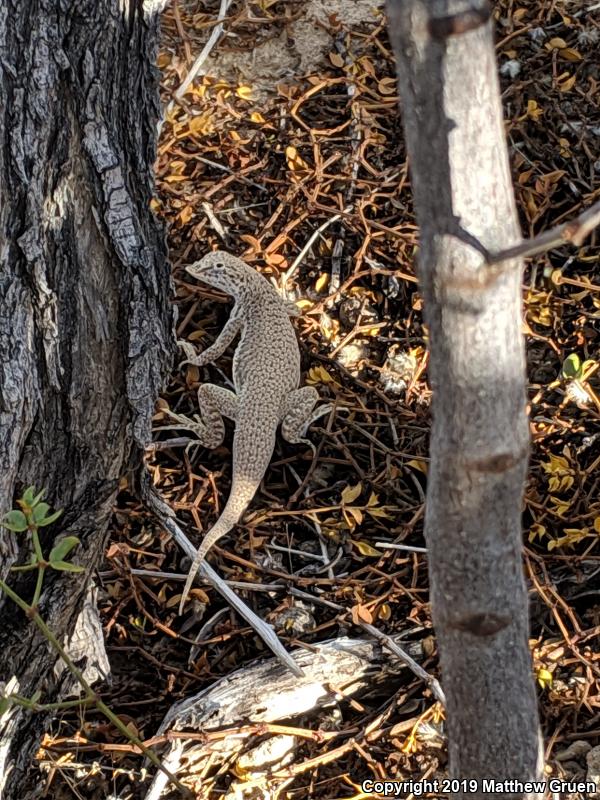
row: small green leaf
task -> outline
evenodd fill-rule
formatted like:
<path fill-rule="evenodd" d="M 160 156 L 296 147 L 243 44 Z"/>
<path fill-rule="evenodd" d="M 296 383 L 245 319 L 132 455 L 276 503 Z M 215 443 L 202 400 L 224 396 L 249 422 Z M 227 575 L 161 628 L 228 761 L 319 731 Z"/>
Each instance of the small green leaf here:
<path fill-rule="evenodd" d="M 52 549 L 48 559 L 51 563 L 64 561 L 65 557 L 79 544 L 79 539 L 74 536 L 66 536 L 57 543 Z"/>
<path fill-rule="evenodd" d="M 27 530 L 28 526 L 27 518 L 22 511 L 16 510 L 12 510 L 3 517 L 2 523 L 6 528 L 14 532 L 21 532 Z"/>
<path fill-rule="evenodd" d="M 60 509 L 55 512 L 49 516 L 39 520 L 36 520 L 36 524 L 40 527 L 44 527 L 49 525 L 56 521 L 60 517 L 64 510 Z"/>
<path fill-rule="evenodd" d="M 26 488 L 24 492 L 21 499 L 22 499 L 23 503 L 30 507 L 32 507 L 35 495 L 35 488 L 33 485 Z"/>
<path fill-rule="evenodd" d="M 537 674 L 537 678 L 538 682 L 542 689 L 548 688 L 552 686 L 553 680 L 553 674 L 544 668 L 540 668 Z"/>
<path fill-rule="evenodd" d="M 597 362 L 592 359 L 587 359 L 582 363 L 580 373 L 580 379 L 585 380 L 597 367 Z"/>
<path fill-rule="evenodd" d="M 11 707 L 12 703 L 10 697 L 0 697 L 0 717 L 2 717 L 7 710 Z"/>
<path fill-rule="evenodd" d="M 63 561 L 55 561 L 50 563 L 51 568 L 60 571 L 65 571 L 75 573 L 80 573 L 84 571 L 84 567 L 67 562 Z"/>
<path fill-rule="evenodd" d="M 562 374 L 564 378 L 570 380 L 577 379 L 581 373 L 581 362 L 579 356 L 573 352 L 564 360 L 562 367 Z"/>
<path fill-rule="evenodd" d="M 33 518 L 36 523 L 37 524 L 45 518 L 47 513 L 50 508 L 49 504 L 44 502 L 40 502 L 33 507 Z"/>
<path fill-rule="evenodd" d="M 33 499 L 30 505 L 33 508 L 40 502 L 45 495 L 46 491 L 45 489 L 42 489 Z"/>

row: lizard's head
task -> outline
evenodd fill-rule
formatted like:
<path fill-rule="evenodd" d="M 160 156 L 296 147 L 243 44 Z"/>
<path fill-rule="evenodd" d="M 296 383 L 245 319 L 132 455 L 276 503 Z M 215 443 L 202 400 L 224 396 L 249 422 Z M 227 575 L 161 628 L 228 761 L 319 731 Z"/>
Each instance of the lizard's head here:
<path fill-rule="evenodd" d="M 196 279 L 222 290 L 228 294 L 236 296 L 250 280 L 254 271 L 238 258 L 222 251 L 214 251 L 206 255 L 198 261 L 186 267 L 186 271 Z"/>

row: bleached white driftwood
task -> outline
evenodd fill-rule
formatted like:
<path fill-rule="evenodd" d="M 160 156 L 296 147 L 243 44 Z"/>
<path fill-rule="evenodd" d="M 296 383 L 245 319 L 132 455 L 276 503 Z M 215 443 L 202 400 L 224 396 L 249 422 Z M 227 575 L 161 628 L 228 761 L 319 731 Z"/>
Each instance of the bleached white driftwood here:
<path fill-rule="evenodd" d="M 200 775 L 210 760 L 212 766 L 225 761 L 248 744 L 248 740 L 253 734 L 252 723 L 276 723 L 284 719 L 291 726 L 295 717 L 312 713 L 317 717 L 319 710 L 334 706 L 344 698 L 355 697 L 381 683 L 388 683 L 409 669 L 399 658 L 395 658 L 376 641 L 344 637 L 292 651 L 293 658 L 305 674 L 299 679 L 274 659 L 236 671 L 194 696 L 173 706 L 161 724 L 158 735 L 188 730 L 205 733 L 243 725 L 245 730 L 237 730 L 217 740 L 189 741 L 178 737 L 171 739 L 165 758 L 170 770 L 176 774 L 185 760 L 187 770 L 193 765 L 193 774 Z M 144 800 L 159 800 L 167 783 L 160 772 L 155 778 Z M 423 651 L 420 642 L 403 643 L 403 648 L 415 661 L 423 660 Z M 305 716 L 301 727 L 306 727 Z"/>

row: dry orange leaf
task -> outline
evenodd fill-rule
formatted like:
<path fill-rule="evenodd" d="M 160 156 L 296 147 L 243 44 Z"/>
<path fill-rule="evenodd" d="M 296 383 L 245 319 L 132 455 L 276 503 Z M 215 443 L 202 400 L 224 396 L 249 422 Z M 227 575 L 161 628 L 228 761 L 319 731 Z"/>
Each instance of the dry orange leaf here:
<path fill-rule="evenodd" d="M 526 116 L 536 121 L 537 121 L 540 116 L 544 114 L 543 109 L 540 108 L 535 100 L 531 99 L 527 101 L 527 109 Z"/>
<path fill-rule="evenodd" d="M 347 486 L 343 489 L 341 497 L 343 504 L 347 505 L 353 503 L 360 495 L 362 491 L 362 485 L 360 482 L 354 486 Z"/>
<path fill-rule="evenodd" d="M 250 100 L 252 96 L 252 88 L 249 86 L 241 85 L 236 88 L 236 95 L 242 99 L 246 100 Z"/>
<path fill-rule="evenodd" d="M 532 218 L 536 216 L 538 212 L 538 208 L 532 194 L 528 194 L 526 202 L 526 208 L 529 213 L 529 217 Z"/>
<path fill-rule="evenodd" d="M 367 513 L 374 518 L 393 519 L 393 517 L 385 507 L 367 507 Z"/>
<path fill-rule="evenodd" d="M 312 367 L 307 374 L 306 383 L 311 385 L 320 384 L 335 383 L 334 379 L 323 366 Z"/>
<path fill-rule="evenodd" d="M 572 154 L 570 150 L 570 143 L 568 139 L 562 137 L 558 139 L 560 147 L 559 152 L 562 157 L 567 158 L 571 157 Z"/>
<path fill-rule="evenodd" d="M 210 132 L 213 126 L 212 121 L 212 115 L 209 111 L 194 117 L 188 122 L 187 131 L 183 132 L 180 138 L 190 133 L 194 134 L 198 133 L 203 134 Z"/>
<path fill-rule="evenodd" d="M 373 616 L 367 607 L 360 604 L 356 604 L 358 605 L 353 606 L 351 611 L 354 624 L 359 625 L 362 621 L 368 624 L 372 624 L 373 620 Z"/>
<path fill-rule="evenodd" d="M 287 264 L 285 256 L 279 253 L 267 253 L 265 256 L 265 260 L 269 265 L 276 266 L 281 266 Z"/>
<path fill-rule="evenodd" d="M 286 147 L 285 153 L 288 166 L 292 171 L 304 170 L 308 170 L 309 168 L 307 164 L 298 153 L 297 148 L 291 145 Z"/>
<path fill-rule="evenodd" d="M 566 72 L 557 79 L 557 84 L 560 92 L 565 93 L 571 90 L 574 86 L 576 82 L 576 75 L 571 76 Z"/>
<path fill-rule="evenodd" d="M 580 61 L 584 58 L 578 51 L 572 48 L 562 48 L 559 52 L 560 57 L 568 61 L 575 62 Z"/>
<path fill-rule="evenodd" d="M 396 93 L 396 78 L 387 77 L 382 79 L 378 83 L 378 89 L 381 94 L 386 95 L 392 95 Z"/>
<path fill-rule="evenodd" d="M 530 169 L 519 174 L 518 178 L 518 182 L 521 186 L 527 183 L 533 172 L 533 171 L 534 170 Z"/>
<path fill-rule="evenodd" d="M 186 225 L 191 219 L 193 215 L 193 209 L 191 205 L 186 205 L 178 215 L 178 219 L 181 225 Z"/>
<path fill-rule="evenodd" d="M 372 62 L 367 56 L 360 58 L 359 62 L 367 74 L 374 78 L 376 77 L 375 67 Z"/>
<path fill-rule="evenodd" d="M 346 515 L 349 515 L 352 517 L 356 524 L 362 524 L 364 517 L 362 510 L 356 507 L 349 506 L 344 509 L 346 520 L 351 527 L 354 527 L 352 520 Z"/>
<path fill-rule="evenodd" d="M 382 553 L 365 541 L 363 540 L 352 540 L 353 543 L 359 551 L 361 555 L 365 556 L 376 557 L 381 557 Z"/>
<path fill-rule="evenodd" d="M 168 183 L 172 183 L 183 182 L 188 180 L 187 176 L 183 175 L 172 174 L 164 177 L 163 180 Z"/>
<path fill-rule="evenodd" d="M 261 252 L 261 245 L 259 241 L 253 236 L 248 234 L 241 234 L 239 238 L 243 241 L 249 245 L 253 253 L 257 253 Z"/>
<path fill-rule="evenodd" d="M 315 292 L 320 293 L 326 289 L 330 281 L 330 277 L 329 273 L 321 273 L 317 279 L 315 283 Z"/>

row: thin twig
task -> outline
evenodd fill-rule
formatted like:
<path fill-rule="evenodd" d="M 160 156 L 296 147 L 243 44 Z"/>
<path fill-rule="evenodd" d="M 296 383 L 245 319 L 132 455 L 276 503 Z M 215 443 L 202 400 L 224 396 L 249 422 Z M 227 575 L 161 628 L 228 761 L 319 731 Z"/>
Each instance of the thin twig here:
<path fill-rule="evenodd" d="M 350 212 L 351 208 L 349 207 L 344 209 L 341 213 L 335 215 L 328 219 L 317 228 L 310 237 L 287 271 L 281 276 L 281 286 L 284 296 L 287 296 L 287 284 L 297 268 L 317 239 L 326 229 L 340 219 L 342 215 Z"/>
<path fill-rule="evenodd" d="M 600 223 L 600 202 L 599 200 L 573 220 L 546 231 L 533 238 L 494 253 L 487 253 L 487 265 L 494 265 L 510 259 L 528 257 L 545 253 L 564 244 L 572 244 L 579 247 L 585 239 Z"/>
<path fill-rule="evenodd" d="M 208 57 L 221 36 L 224 28 L 223 22 L 225 19 L 232 0 L 221 0 L 221 3 L 217 22 L 210 36 L 201 52 L 192 66 L 185 79 L 175 93 L 174 98 L 167 106 L 164 113 L 162 122 L 166 121 L 174 106 L 175 102 L 181 99 L 191 84 L 199 74 L 205 61 Z"/>
<path fill-rule="evenodd" d="M 193 159 L 219 170 L 234 176 L 238 180 L 263 192 L 268 193 L 268 189 L 264 185 L 254 182 L 247 178 L 245 176 L 225 165 L 202 156 L 195 154 Z M 262 204 L 253 204 L 242 208 L 251 208 Z M 238 210 L 233 207 L 233 209 L 222 209 L 221 213 L 230 210 Z"/>
<path fill-rule="evenodd" d="M 227 238 L 227 234 L 223 226 L 218 219 L 215 214 L 209 202 L 202 202 L 201 207 L 212 226 L 223 242 L 226 242 Z"/>
<path fill-rule="evenodd" d="M 97 708 L 138 750 L 162 772 L 166 780 L 168 780 L 181 791 L 184 797 L 192 797 L 191 791 L 181 783 L 173 773 L 161 762 L 159 758 L 151 749 L 147 748 L 138 736 L 128 728 L 121 718 L 106 705 L 85 678 L 83 674 L 71 659 L 68 653 L 42 618 L 36 606 L 31 606 L 17 594 L 4 582 L 0 580 L 0 590 L 6 594 L 25 614 L 36 626 L 64 663 L 69 671 L 86 694 L 86 700 L 94 704 Z"/>
<path fill-rule="evenodd" d="M 266 592 L 287 591 L 287 585 L 280 583 L 260 583 L 228 580 L 227 585 L 233 588 L 257 592 Z M 165 571 L 145 569 L 130 568 L 131 575 L 139 577 L 153 579 L 170 580 L 184 582 L 187 578 L 187 573 L 176 573 Z M 101 580 L 106 580 L 118 576 L 119 572 L 115 569 L 100 571 L 98 574 Z M 210 582 L 206 580 L 207 585 Z"/>
<path fill-rule="evenodd" d="M 370 624 L 359 620 L 358 625 L 390 650 L 408 666 L 410 670 L 429 686 L 437 700 L 445 706 L 445 695 L 437 679 L 429 674 L 407 653 L 399 647 L 393 639 Z M 348 615 L 349 611 L 344 606 L 292 587 L 289 591 L 291 595 L 313 602 L 319 603 Z"/>
<path fill-rule="evenodd" d="M 386 549 L 393 549 L 411 552 L 427 553 L 427 549 L 423 547 L 415 546 L 411 546 L 402 544 L 398 544 L 386 542 L 375 542 L 375 547 L 380 547 Z"/>
<path fill-rule="evenodd" d="M 289 669 L 298 677 L 303 677 L 304 673 L 285 649 L 275 633 L 272 627 L 259 618 L 231 589 L 227 584 L 210 566 L 207 562 L 203 561 L 200 566 L 199 571 L 203 576 L 249 624 L 271 650 L 281 663 Z M 196 549 L 183 532 L 176 521 L 175 514 L 165 501 L 159 496 L 151 484 L 149 474 L 142 469 L 140 482 L 142 496 L 148 507 L 157 517 L 166 530 L 171 533 L 179 546 L 193 559 L 196 553 Z"/>

